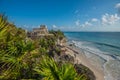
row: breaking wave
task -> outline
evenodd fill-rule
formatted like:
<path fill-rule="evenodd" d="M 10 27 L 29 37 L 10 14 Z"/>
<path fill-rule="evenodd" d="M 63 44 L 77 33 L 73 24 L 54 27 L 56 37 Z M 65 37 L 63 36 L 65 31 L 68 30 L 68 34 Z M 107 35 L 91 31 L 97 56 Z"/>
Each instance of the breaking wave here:
<path fill-rule="evenodd" d="M 97 67 L 103 70 L 105 75 L 105 80 L 120 80 L 120 56 L 118 55 L 107 52 L 100 50 L 97 46 L 96 48 L 96 44 L 98 47 L 98 45 L 102 47 L 100 48 L 105 48 L 101 46 L 105 45 L 104 46 L 113 48 L 120 49 L 120 47 L 108 44 L 102 43 L 92 42 L 82 41 L 76 40 L 78 41 L 72 40 L 71 43 L 75 45 L 77 47 L 81 49 L 86 56 L 87 58 L 91 59 L 91 63 Z"/>

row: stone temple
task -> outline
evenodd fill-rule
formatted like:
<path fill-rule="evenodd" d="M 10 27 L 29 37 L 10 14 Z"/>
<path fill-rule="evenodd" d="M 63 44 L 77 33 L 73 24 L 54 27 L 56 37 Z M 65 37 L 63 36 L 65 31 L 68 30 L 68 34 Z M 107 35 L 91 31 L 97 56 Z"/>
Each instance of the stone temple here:
<path fill-rule="evenodd" d="M 27 36 L 32 39 L 34 39 L 46 36 L 52 36 L 54 34 L 49 34 L 47 27 L 44 25 L 40 25 L 40 27 L 38 28 L 32 28 L 34 29 L 30 32 L 27 32 Z"/>

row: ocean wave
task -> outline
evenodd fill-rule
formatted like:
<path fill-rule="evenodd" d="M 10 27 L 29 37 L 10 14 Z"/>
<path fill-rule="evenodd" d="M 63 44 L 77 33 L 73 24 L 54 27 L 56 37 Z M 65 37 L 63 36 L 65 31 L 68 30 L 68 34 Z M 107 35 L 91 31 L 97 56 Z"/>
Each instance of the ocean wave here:
<path fill-rule="evenodd" d="M 114 59 L 112 60 L 116 59 L 120 61 L 120 56 L 117 54 L 111 54 L 108 52 L 102 51 L 96 47 L 91 45 L 95 44 L 92 42 L 93 43 L 84 41 L 78 41 L 72 40 L 72 43 L 76 46 L 84 50 L 85 51 L 89 52 L 93 54 L 95 54 L 99 56 L 108 61 L 110 60 L 108 59 Z M 119 47 L 107 44 L 99 43 L 94 42 L 97 44 L 102 45 L 106 45 L 111 47 L 111 46 L 115 48 L 115 47 L 118 48 L 119 48 Z M 109 56 L 109 58 L 105 57 L 108 56 Z M 86 44 L 88 45 L 85 45 Z"/>
<path fill-rule="evenodd" d="M 99 68 L 101 66 L 104 71 L 105 75 L 105 80 L 119 80 L 120 76 L 120 56 L 114 54 L 110 54 L 107 52 L 102 51 L 96 47 L 92 46 L 93 43 L 91 43 L 84 41 L 78 41 L 72 40 L 72 43 L 77 47 L 81 49 L 82 49 L 83 52 L 86 56 L 87 57 L 90 59 L 90 58 L 94 60 L 93 61 L 94 65 L 97 64 L 96 66 L 98 66 L 98 63 L 100 65 Z M 120 48 L 112 45 L 101 43 L 96 43 L 94 44 L 109 46 L 109 47 L 118 48 L 118 49 Z M 84 45 L 87 44 L 89 45 Z"/>
<path fill-rule="evenodd" d="M 104 76 L 105 80 L 120 80 L 120 61 L 115 60 L 111 60 L 107 62 L 106 62 L 103 67 L 104 67 L 104 68 L 105 78 Z"/>
<path fill-rule="evenodd" d="M 103 43 L 98 42 L 94 42 L 95 44 L 108 46 L 113 48 L 120 49 L 120 47 L 114 45 Z"/>

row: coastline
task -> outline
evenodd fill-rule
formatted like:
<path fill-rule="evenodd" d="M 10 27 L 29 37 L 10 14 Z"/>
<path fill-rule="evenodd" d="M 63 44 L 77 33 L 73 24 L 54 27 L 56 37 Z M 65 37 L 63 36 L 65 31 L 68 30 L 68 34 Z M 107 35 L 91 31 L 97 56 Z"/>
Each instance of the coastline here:
<path fill-rule="evenodd" d="M 87 67 L 92 71 L 93 71 L 94 74 L 96 78 L 96 80 L 105 80 L 104 77 L 104 71 L 91 64 L 91 62 L 90 61 L 80 49 L 75 48 L 75 46 L 70 46 L 67 44 L 63 45 L 65 46 L 66 50 L 65 54 L 68 54 L 74 57 L 75 63 L 81 64 Z"/>

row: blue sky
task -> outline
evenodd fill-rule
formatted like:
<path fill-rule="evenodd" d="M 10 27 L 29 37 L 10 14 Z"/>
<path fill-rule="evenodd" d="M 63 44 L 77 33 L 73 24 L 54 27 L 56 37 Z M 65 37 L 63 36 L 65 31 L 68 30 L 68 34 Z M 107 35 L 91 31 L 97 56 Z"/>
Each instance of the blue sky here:
<path fill-rule="evenodd" d="M 29 30 L 35 27 L 39 27 L 40 24 L 45 24 L 50 29 L 60 29 L 64 31 L 120 31 L 120 0 L 0 0 L 0 13 L 5 13 L 5 15 L 7 15 L 9 20 L 18 26 Z"/>

